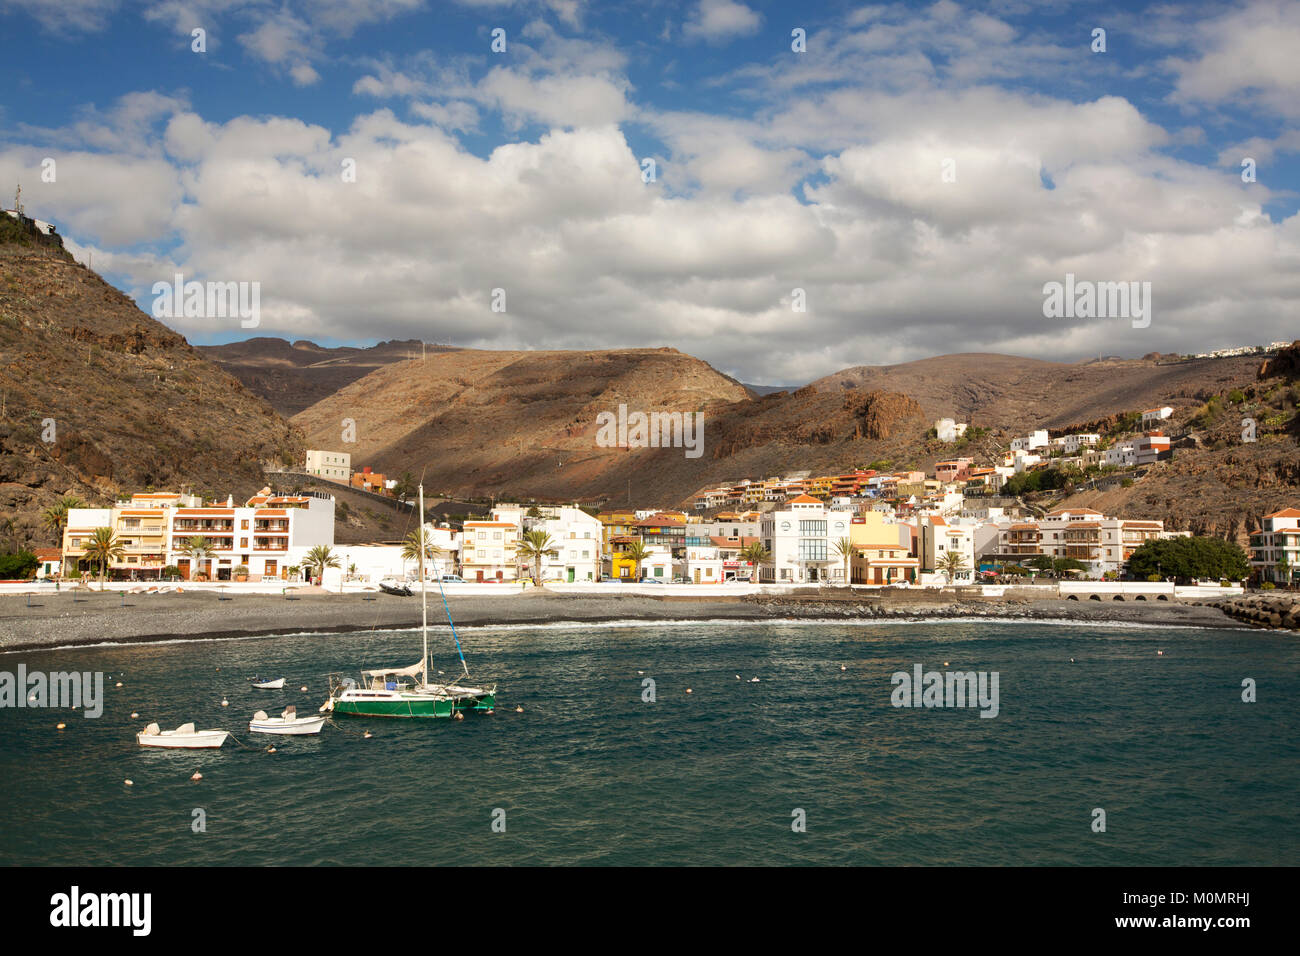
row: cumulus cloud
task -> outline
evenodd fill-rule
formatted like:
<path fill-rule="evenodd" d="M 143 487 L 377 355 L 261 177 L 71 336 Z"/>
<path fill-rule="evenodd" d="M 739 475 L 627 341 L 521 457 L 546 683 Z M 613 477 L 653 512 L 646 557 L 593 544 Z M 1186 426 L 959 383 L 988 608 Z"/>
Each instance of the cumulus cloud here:
<path fill-rule="evenodd" d="M 1264 0 L 1236 8 L 1194 26 L 1193 37 L 1199 55 L 1192 57 L 1170 57 L 1165 65 L 1177 75 L 1173 100 L 1186 103 L 1216 103 L 1247 96 L 1269 111 L 1292 118 L 1300 116 L 1300 58 L 1295 54 L 1300 48 L 1300 6 L 1288 0 Z"/>
<path fill-rule="evenodd" d="M 352 117 L 332 126 L 284 115 L 215 117 L 177 95 L 142 91 L 55 129 L 22 128 L 0 151 L 0 179 L 19 177 L 79 249 L 144 301 L 151 284 L 178 271 L 200 279 L 262 283 L 262 334 L 353 341 L 404 336 L 478 347 L 575 348 L 670 345 L 696 354 L 746 381 L 798 383 L 853 364 L 890 362 L 955 351 L 1003 351 L 1065 360 L 1090 354 L 1185 350 L 1292 337 L 1300 283 L 1300 217 L 1269 216 L 1279 192 L 1263 178 L 1248 186 L 1230 170 L 1248 147 L 1261 160 L 1297 150 L 1292 132 L 1257 134 L 1227 148 L 1218 123 L 1167 129 L 1135 100 L 1103 91 L 1080 97 L 1001 84 L 1008 70 L 1047 70 L 1069 51 L 987 15 L 963 16 L 944 0 L 905 18 L 897 7 L 875 7 L 809 36 L 819 55 L 778 68 L 763 63 L 719 78 L 749 110 L 658 109 L 630 81 L 628 55 L 598 37 L 562 35 L 541 19 L 512 32 L 508 62 L 415 55 L 353 62 Z M 1044 319 L 1042 286 L 1069 273 L 1096 281 L 1151 281 L 1154 301 L 1152 324 Z M 258 57 L 285 70 L 319 65 L 316 35 L 280 6 L 246 42 Z M 179 330 L 198 340 L 239 332 L 208 320 L 176 319 Z M 47 191 L 32 174 L 50 148 L 60 157 L 60 183 Z M 641 178 L 647 142 L 659 166 L 656 180 Z M 492 289 L 505 289 L 507 312 L 491 311 Z M 792 311 L 793 290 L 806 294 L 808 312 Z M 1207 54 L 1238 42 L 1200 39 Z M 508 130 L 484 146 L 481 129 Z M 1201 164 L 1186 157 L 1194 145 L 1208 155 Z M 402 4 L 367 8 L 396 17 Z M 885 82 L 892 67 L 909 80 Z"/>
<path fill-rule="evenodd" d="M 737 0 L 699 0 L 683 25 L 683 35 L 688 39 L 718 43 L 735 37 L 753 35 L 761 28 L 762 16 Z"/>

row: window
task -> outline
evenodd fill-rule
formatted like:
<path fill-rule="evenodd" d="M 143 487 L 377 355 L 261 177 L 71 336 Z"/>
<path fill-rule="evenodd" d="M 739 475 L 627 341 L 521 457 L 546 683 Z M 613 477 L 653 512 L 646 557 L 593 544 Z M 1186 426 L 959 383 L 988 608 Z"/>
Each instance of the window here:
<path fill-rule="evenodd" d="M 824 520 L 801 520 L 800 523 L 799 533 L 804 536 L 825 536 L 827 532 L 827 522 Z"/>
<path fill-rule="evenodd" d="M 493 539 L 499 541 L 503 539 L 503 533 L 499 531 L 494 532 Z"/>
<path fill-rule="evenodd" d="M 799 561 L 822 561 L 827 560 L 827 545 L 825 539 L 799 539 Z"/>

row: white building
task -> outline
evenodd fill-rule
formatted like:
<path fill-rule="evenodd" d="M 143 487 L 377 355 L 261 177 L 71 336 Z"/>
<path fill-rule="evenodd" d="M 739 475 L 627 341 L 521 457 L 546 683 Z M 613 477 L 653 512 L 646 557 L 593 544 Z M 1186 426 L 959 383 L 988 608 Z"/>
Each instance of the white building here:
<path fill-rule="evenodd" d="M 1021 451 L 1028 452 L 1040 448 L 1048 447 L 1049 442 L 1047 430 L 1039 429 L 1025 437 L 1012 439 L 1010 446 L 1012 451 Z"/>
<path fill-rule="evenodd" d="M 311 549 L 319 546 L 334 547 L 334 497 L 314 492 L 291 496 L 274 496 L 266 489 L 237 508 L 229 498 L 224 506 L 168 508 L 168 563 L 177 566 L 183 579 L 189 580 L 202 573 L 210 580 L 229 580 L 245 567 L 249 581 L 289 578 L 288 567 L 304 567 L 304 558 Z M 191 544 L 193 538 L 202 538 L 208 546 L 207 552 L 196 551 Z"/>
<path fill-rule="evenodd" d="M 787 508 L 765 514 L 760 521 L 760 533 L 770 557 L 760 567 L 760 579 L 765 582 L 813 583 L 830 582 L 844 583 L 844 559 L 835 549 L 835 542 L 850 537 L 851 512 L 828 510 L 822 502 L 808 495 L 801 495 L 787 502 Z"/>
<path fill-rule="evenodd" d="M 1073 455 L 1078 452 L 1082 447 L 1092 447 L 1096 445 L 1100 442 L 1100 435 L 1095 433 L 1078 433 L 1065 436 L 1063 445 L 1065 453 Z"/>
<path fill-rule="evenodd" d="M 973 582 L 976 569 L 974 527 L 949 522 L 938 516 L 927 516 L 919 518 L 917 526 L 917 542 L 920 571 L 924 573 L 940 572 L 948 582 L 954 584 Z M 962 569 L 949 574 L 942 569 L 945 556 L 950 553 L 957 553 L 962 560 Z"/>
<path fill-rule="evenodd" d="M 1173 408 L 1168 406 L 1149 409 L 1142 411 L 1142 424 L 1143 428 L 1154 426 L 1158 426 L 1160 422 L 1171 417 L 1173 413 Z"/>
<path fill-rule="evenodd" d="M 952 442 L 965 435 L 968 427 L 968 423 L 959 423 L 951 418 L 941 418 L 935 422 L 935 428 L 938 439 L 945 442 Z"/>
<path fill-rule="evenodd" d="M 460 552 L 461 576 L 471 582 L 498 582 L 517 581 L 521 573 L 526 577 L 531 573 L 517 553 L 522 531 L 520 513 L 517 509 L 499 508 L 493 510 L 491 520 L 464 521 Z"/>
<path fill-rule="evenodd" d="M 1135 549 L 1146 541 L 1161 538 L 1164 524 L 1160 521 L 1127 520 L 1111 517 L 1090 509 L 1057 509 L 1041 519 L 1012 522 L 1002 531 L 998 546 L 991 556 L 1002 562 L 1026 563 L 1036 557 L 1072 558 L 1083 563 L 1092 578 L 1121 570 Z"/>
<path fill-rule="evenodd" d="M 351 478 L 351 458 L 350 453 L 324 450 L 308 450 L 305 455 L 304 471 L 309 474 L 316 475 L 329 480 L 349 483 Z"/>
<path fill-rule="evenodd" d="M 557 507 L 539 506 L 540 517 L 522 517 L 524 530 L 541 530 L 548 534 L 556 547 L 542 563 L 542 580 L 559 579 L 568 582 L 598 581 L 601 573 L 602 523 L 596 518 L 574 505 Z"/>

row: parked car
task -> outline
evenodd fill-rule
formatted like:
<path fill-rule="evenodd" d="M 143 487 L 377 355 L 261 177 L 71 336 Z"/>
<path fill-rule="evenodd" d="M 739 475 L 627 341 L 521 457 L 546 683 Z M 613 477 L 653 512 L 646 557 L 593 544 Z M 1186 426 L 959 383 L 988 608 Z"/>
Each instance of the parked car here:
<path fill-rule="evenodd" d="M 444 583 L 467 583 L 463 578 L 458 575 L 452 574 L 443 574 L 440 580 Z"/>

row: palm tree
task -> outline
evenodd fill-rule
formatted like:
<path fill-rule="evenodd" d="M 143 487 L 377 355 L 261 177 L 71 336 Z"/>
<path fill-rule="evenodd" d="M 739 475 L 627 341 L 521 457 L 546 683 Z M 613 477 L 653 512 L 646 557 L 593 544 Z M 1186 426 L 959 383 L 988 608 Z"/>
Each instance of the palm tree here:
<path fill-rule="evenodd" d="M 194 536 L 189 538 L 185 546 L 185 553 L 192 559 L 193 565 L 190 576 L 192 581 L 197 573 L 205 573 L 199 569 L 200 563 L 212 557 L 215 552 L 215 548 L 205 536 Z"/>
<path fill-rule="evenodd" d="M 739 556 L 750 563 L 752 567 L 751 583 L 758 583 L 754 580 L 759 572 L 759 565 L 770 559 L 771 555 L 767 548 L 760 542 L 757 541 L 741 549 Z"/>
<path fill-rule="evenodd" d="M 401 474 L 393 489 L 394 496 L 400 501 L 404 502 L 410 498 L 416 489 L 416 483 L 414 477 L 410 471 L 406 471 Z"/>
<path fill-rule="evenodd" d="M 80 498 L 70 495 L 65 495 L 57 502 L 42 513 L 42 525 L 53 533 L 61 547 L 63 531 L 66 526 L 69 509 L 84 507 L 84 503 Z"/>
<path fill-rule="evenodd" d="M 541 561 L 549 553 L 555 550 L 555 543 L 549 534 L 540 528 L 524 532 L 517 547 L 517 554 L 523 559 L 530 560 L 533 565 L 533 580 L 535 585 L 541 585 Z"/>
<path fill-rule="evenodd" d="M 125 549 L 111 527 L 101 527 L 93 530 L 91 536 L 83 546 L 84 558 L 99 564 L 99 575 L 102 591 L 104 587 L 108 563 L 125 557 Z"/>
<path fill-rule="evenodd" d="M 445 552 L 431 541 L 426 528 L 422 527 L 411 531 L 404 540 L 402 554 L 403 566 L 407 560 L 419 562 L 421 551 L 421 539 L 423 536 L 424 552 L 424 559 L 426 564 Z"/>
<path fill-rule="evenodd" d="M 334 555 L 331 547 L 324 545 L 319 545 L 310 549 L 304 557 L 303 564 L 314 577 L 323 578 L 324 569 L 340 567 L 340 562 L 338 557 Z"/>
<path fill-rule="evenodd" d="M 634 579 L 639 580 L 642 563 L 651 557 L 652 552 L 643 542 L 638 540 L 626 546 L 623 550 L 623 554 L 625 558 L 629 558 L 634 561 L 635 572 Z"/>
<path fill-rule="evenodd" d="M 961 573 L 970 569 L 964 555 L 957 551 L 949 550 L 944 553 L 936 564 L 936 569 L 944 572 L 950 583 Z"/>
<path fill-rule="evenodd" d="M 844 566 L 844 580 L 846 585 L 850 583 L 850 561 L 854 551 L 854 546 L 849 538 L 840 538 L 834 544 L 835 552 L 840 555 L 843 560 Z"/>

